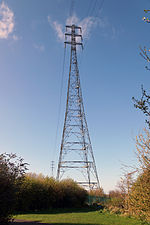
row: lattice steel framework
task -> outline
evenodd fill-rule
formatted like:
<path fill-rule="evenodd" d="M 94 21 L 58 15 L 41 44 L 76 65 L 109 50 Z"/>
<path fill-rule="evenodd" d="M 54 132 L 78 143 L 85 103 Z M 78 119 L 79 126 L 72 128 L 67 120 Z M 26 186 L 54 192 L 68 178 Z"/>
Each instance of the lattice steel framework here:
<path fill-rule="evenodd" d="M 87 124 L 84 109 L 81 89 L 80 82 L 77 58 L 76 46 L 78 45 L 82 46 L 82 40 L 81 27 L 80 27 L 74 25 L 70 26 L 66 26 L 65 40 L 65 45 L 67 44 L 71 45 L 70 65 L 69 74 L 67 95 L 67 99 L 65 117 L 63 132 L 58 165 L 57 176 L 58 181 L 63 178 L 64 174 L 71 173 L 66 177 L 72 178 L 80 184 L 90 190 L 100 188 L 99 180 L 98 178 L 95 161 L 94 157 L 91 143 Z M 70 31 L 68 34 L 68 30 Z"/>

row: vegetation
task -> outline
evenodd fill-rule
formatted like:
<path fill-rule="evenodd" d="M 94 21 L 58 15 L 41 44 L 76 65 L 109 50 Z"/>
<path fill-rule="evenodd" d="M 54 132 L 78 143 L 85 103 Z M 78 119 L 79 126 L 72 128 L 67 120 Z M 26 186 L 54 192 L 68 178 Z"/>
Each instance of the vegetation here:
<path fill-rule="evenodd" d="M 105 197 L 106 196 L 104 192 L 103 188 L 98 188 L 100 189 L 94 189 L 89 191 L 89 195 L 94 196 L 101 197 Z"/>
<path fill-rule="evenodd" d="M 147 123 L 149 130 L 150 128 L 150 123 L 149 119 L 150 115 L 150 96 L 147 92 L 143 87 L 143 86 L 141 87 L 142 91 L 142 95 L 140 99 L 132 98 L 134 102 L 134 106 L 143 112 L 146 117 L 146 125 Z M 150 49 L 145 47 L 140 47 L 140 54 L 148 64 L 150 62 L 150 58 L 149 53 L 150 55 Z M 143 17 L 143 20 L 148 23 L 150 23 L 150 19 L 147 17 Z M 149 13 L 150 11 L 150 10 L 144 10 L 145 13 Z M 146 64 L 145 68 L 148 70 L 150 70 L 150 69 Z"/>
<path fill-rule="evenodd" d="M 13 211 L 14 213 L 14 208 L 16 200 L 16 194 L 18 190 L 20 183 L 21 183 L 25 173 L 26 169 L 26 163 L 24 163 L 22 158 L 16 158 L 18 157 L 14 154 L 9 154 L 3 153 L 5 154 L 0 154 L 0 224 L 4 224 L 10 221 L 12 217 Z"/>
<path fill-rule="evenodd" d="M 144 59 L 145 60 L 149 63 L 150 62 L 150 58 L 149 54 L 150 50 L 148 48 L 144 47 L 145 48 L 140 47 L 140 54 Z M 150 19 L 149 18 L 144 16 L 143 19 L 146 23 L 150 23 Z M 144 10 L 144 11 L 146 14 L 150 12 L 150 10 Z M 148 70 L 150 70 L 148 66 L 146 66 L 144 67 Z"/>
<path fill-rule="evenodd" d="M 58 181 L 51 177 L 46 177 L 41 174 L 37 175 L 32 173 L 25 175 L 26 165 L 22 159 L 14 160 L 16 159 L 16 155 L 1 154 L 0 173 L 1 178 L 0 193 L 0 205 L 2 209 L 0 218 L 2 218 L 0 222 L 6 222 L 10 220 L 14 209 L 19 213 L 28 212 L 37 212 L 47 210 L 51 211 L 51 215 L 44 215 L 44 219 L 42 219 L 42 215 L 38 213 L 38 215 L 34 214 L 19 215 L 15 218 L 34 220 L 45 222 L 53 221 L 61 224 L 73 222 L 77 224 L 85 223 L 94 224 L 141 224 L 139 221 L 132 219 L 121 217 L 121 215 L 132 216 L 139 218 L 146 222 L 150 220 L 150 203 L 149 199 L 150 193 L 150 135 L 149 131 L 145 129 L 145 133 L 138 136 L 136 142 L 137 156 L 139 164 L 138 168 L 136 168 L 131 172 L 126 174 L 119 184 L 119 190 L 111 191 L 107 197 L 102 189 L 98 190 L 94 190 L 89 193 L 78 185 L 77 183 L 70 179 Z M 89 208 L 85 209 L 88 193 L 91 199 L 95 197 L 97 204 L 99 201 L 98 207 L 101 212 L 91 212 Z M 61 214 L 62 208 L 68 208 L 72 209 L 76 207 L 80 208 L 80 212 L 72 213 L 70 214 L 66 212 Z M 60 209 L 57 212 L 57 216 L 54 216 L 54 209 Z M 138 174 L 134 180 L 131 176 L 136 173 Z M 82 220 L 80 217 L 81 214 Z"/>
<path fill-rule="evenodd" d="M 68 179 L 60 181 L 60 182 L 51 177 L 45 177 L 42 175 L 31 174 L 27 174 L 21 185 L 17 195 L 17 205 L 16 210 L 19 211 L 24 211 L 29 212 L 27 211 L 43 210 L 52 208 L 73 207 L 80 207 L 84 206 L 85 202 L 87 199 L 87 191 L 80 187 L 77 183 L 70 179 Z"/>
<path fill-rule="evenodd" d="M 133 185 L 129 194 L 129 212 L 132 216 L 133 215 L 137 217 L 140 217 L 141 219 L 150 221 L 150 171 L 145 171 L 140 175 L 139 175 L 137 180 L 136 181 Z"/>
<path fill-rule="evenodd" d="M 139 163 L 139 168 L 137 168 L 138 174 L 138 176 L 131 188 L 129 195 L 129 212 L 133 215 L 135 215 L 147 220 L 150 221 L 150 135 L 149 131 L 145 129 L 143 134 L 139 135 L 139 136 L 136 141 L 137 152 L 137 156 Z"/>
<path fill-rule="evenodd" d="M 132 98 L 134 102 L 134 106 L 142 111 L 146 118 L 146 120 L 145 120 L 147 125 L 148 125 L 149 130 L 150 128 L 150 123 L 149 119 L 150 115 L 150 95 L 148 94 L 147 94 L 146 90 L 143 89 L 143 85 L 142 88 L 142 95 L 140 100 L 134 98 L 134 97 Z"/>
<path fill-rule="evenodd" d="M 136 139 L 137 158 L 139 163 L 139 167 L 134 169 L 135 170 L 131 172 L 126 174 L 124 181 L 124 183 L 122 183 L 122 187 L 127 190 L 124 191 L 123 211 L 130 215 L 135 215 L 133 216 L 139 217 L 144 220 L 150 221 L 150 135 L 149 130 L 148 130 L 144 129 L 144 134 L 140 134 Z M 142 85 L 142 94 L 141 99 L 137 99 L 133 97 L 134 105 L 135 107 L 142 111 L 146 118 L 146 124 L 147 124 L 149 129 L 150 129 L 150 96 L 147 92 Z M 150 49 L 146 48 L 147 47 L 141 48 L 140 46 L 140 54 L 148 63 L 150 62 L 150 58 L 149 53 L 150 53 Z M 148 23 L 150 23 L 150 21 L 148 17 L 143 17 L 143 20 Z M 134 174 L 137 173 L 137 175 L 136 179 L 133 179 L 132 175 Z M 145 14 L 150 12 L 150 10 L 144 10 Z M 145 66 L 146 70 L 150 70 L 148 66 Z"/>
<path fill-rule="evenodd" d="M 14 211 L 20 211 L 20 212 L 24 211 L 28 212 L 32 210 L 32 211 L 43 210 L 47 209 L 61 207 L 59 208 L 66 207 L 79 207 L 84 206 L 85 202 L 87 199 L 87 191 L 80 187 L 77 183 L 70 179 L 65 180 L 58 182 L 54 178 L 44 177 L 43 175 L 29 174 L 25 175 L 27 168 L 27 163 L 24 163 L 22 158 L 17 158 L 16 154 L 5 154 L 0 154 L 0 224 L 7 224 L 12 218 L 12 214 L 14 214 Z"/>
<path fill-rule="evenodd" d="M 137 151 L 136 153 L 139 164 L 140 165 L 131 172 L 126 174 L 119 184 L 119 190 L 113 191 L 112 190 L 109 194 L 109 198 L 110 198 L 105 205 L 108 211 L 112 213 L 122 214 L 130 216 L 134 216 L 143 220 L 144 221 L 150 221 L 150 135 L 149 131 L 145 129 L 143 134 L 139 135 L 136 140 L 136 147 Z M 132 177 L 137 173 L 136 178 Z"/>
<path fill-rule="evenodd" d="M 68 210 L 64 209 L 61 209 L 57 210 L 45 213 L 24 214 L 15 216 L 16 219 L 26 220 L 33 221 L 38 221 L 41 223 L 49 223 L 55 225 L 55 224 L 60 225 L 109 225 L 140 225 L 144 224 L 140 221 L 133 218 L 122 217 L 117 215 L 111 214 L 105 212 L 99 211 L 93 211 L 88 209 Z"/>

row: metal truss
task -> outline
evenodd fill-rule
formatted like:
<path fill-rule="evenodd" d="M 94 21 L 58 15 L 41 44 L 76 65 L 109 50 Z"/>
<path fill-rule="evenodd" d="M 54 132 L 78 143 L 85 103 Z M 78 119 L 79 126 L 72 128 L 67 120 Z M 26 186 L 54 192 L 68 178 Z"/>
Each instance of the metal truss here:
<path fill-rule="evenodd" d="M 95 161 L 94 157 L 90 138 L 87 124 L 84 109 L 81 89 L 79 73 L 78 67 L 77 58 L 76 46 L 78 45 L 82 46 L 82 42 L 81 27 L 73 25 L 71 26 L 66 26 L 66 32 L 69 30 L 69 33 L 65 33 L 65 39 L 66 37 L 65 45 L 67 44 L 71 45 L 70 65 L 69 74 L 67 95 L 67 99 L 65 117 L 63 132 L 58 165 L 57 176 L 58 180 L 62 179 L 67 172 L 71 171 L 69 178 L 75 179 L 79 184 L 90 190 L 100 188 L 100 185 L 97 173 Z M 73 178 L 77 171 L 79 171 L 81 175 L 77 175 L 77 178 Z"/>

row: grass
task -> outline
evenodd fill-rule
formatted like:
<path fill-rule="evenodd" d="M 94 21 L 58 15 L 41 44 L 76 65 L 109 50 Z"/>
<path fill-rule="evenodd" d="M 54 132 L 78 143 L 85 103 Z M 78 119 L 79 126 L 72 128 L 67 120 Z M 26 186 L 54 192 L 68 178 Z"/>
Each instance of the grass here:
<path fill-rule="evenodd" d="M 28 221 L 36 221 L 39 223 L 48 223 L 52 225 L 140 225 L 144 224 L 140 221 L 133 218 L 124 217 L 107 213 L 100 213 L 99 211 L 79 210 L 73 210 L 75 211 L 67 210 L 55 210 L 55 211 L 40 213 L 23 214 L 17 215 L 16 214 L 15 219 L 18 219 Z"/>

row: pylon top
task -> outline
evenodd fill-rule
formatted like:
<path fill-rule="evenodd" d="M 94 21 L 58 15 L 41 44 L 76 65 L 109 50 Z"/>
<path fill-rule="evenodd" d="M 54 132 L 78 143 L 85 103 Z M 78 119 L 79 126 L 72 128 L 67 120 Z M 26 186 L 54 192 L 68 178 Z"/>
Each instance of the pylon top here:
<path fill-rule="evenodd" d="M 76 49 L 76 45 L 78 45 L 82 46 L 82 50 L 83 48 L 83 44 L 82 42 L 83 40 L 81 32 L 82 34 L 82 28 L 78 26 L 77 26 L 74 24 L 71 25 L 66 25 L 66 32 L 69 27 L 69 29 L 71 29 L 70 33 L 67 32 L 66 34 L 65 32 L 65 40 L 67 40 L 63 43 L 65 43 L 65 48 L 66 46 L 66 44 L 70 44 L 72 48 L 73 49 L 75 50 Z M 76 33 L 76 29 L 79 30 L 80 30 L 80 34 Z M 79 41 L 76 40 L 76 38 L 81 38 L 81 40 Z M 68 42 L 67 37 L 68 37 L 70 36 L 70 40 Z"/>

